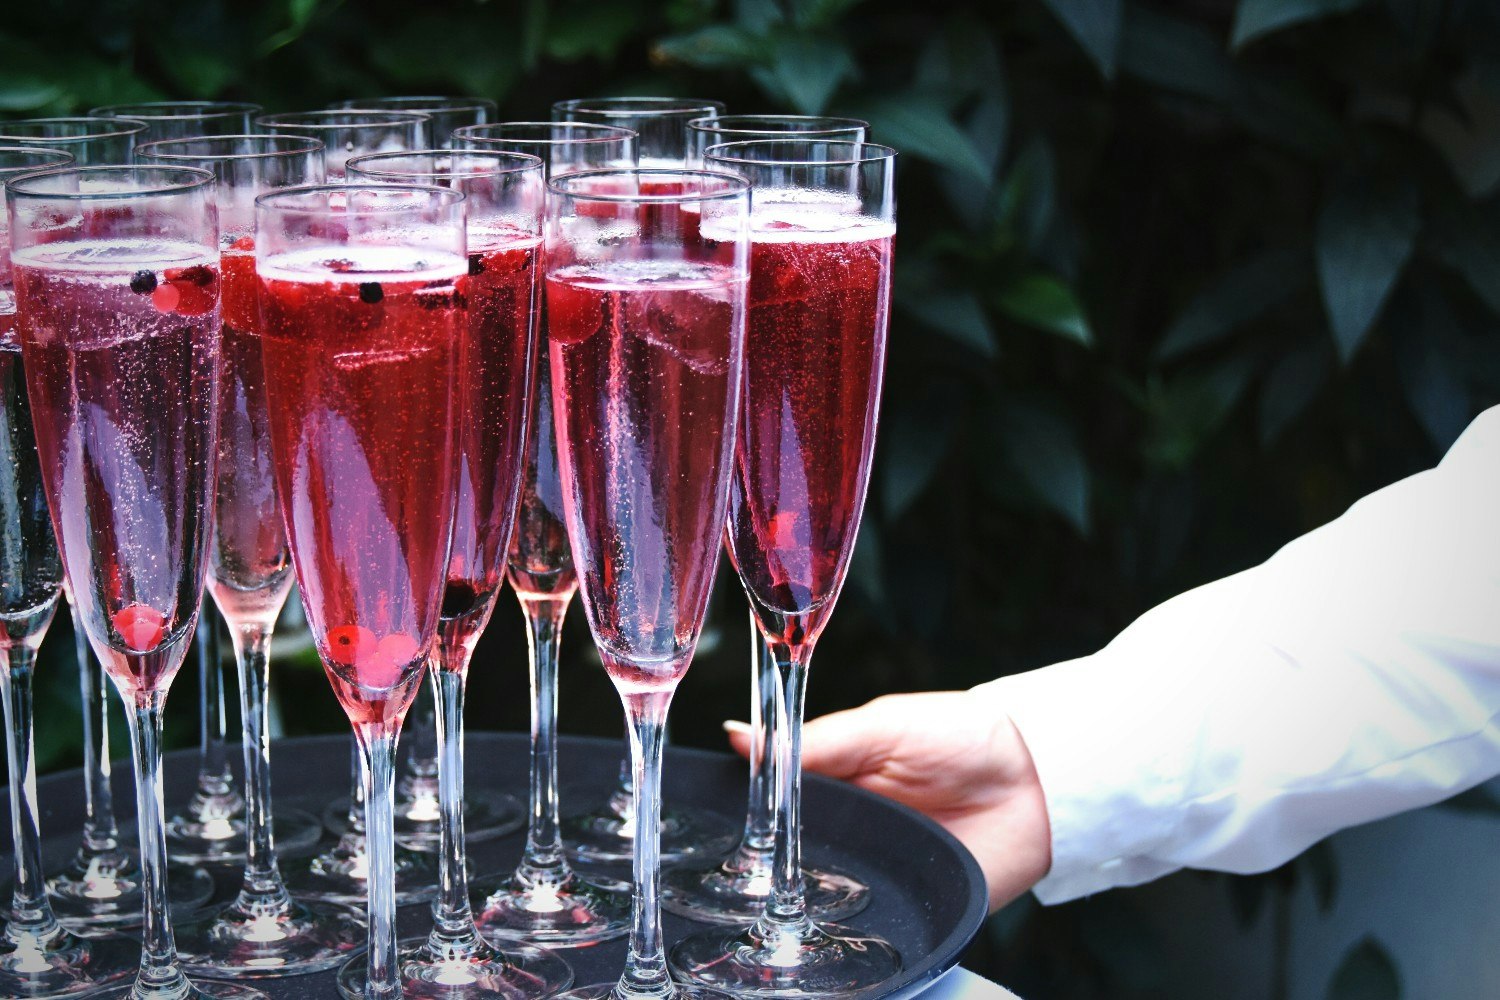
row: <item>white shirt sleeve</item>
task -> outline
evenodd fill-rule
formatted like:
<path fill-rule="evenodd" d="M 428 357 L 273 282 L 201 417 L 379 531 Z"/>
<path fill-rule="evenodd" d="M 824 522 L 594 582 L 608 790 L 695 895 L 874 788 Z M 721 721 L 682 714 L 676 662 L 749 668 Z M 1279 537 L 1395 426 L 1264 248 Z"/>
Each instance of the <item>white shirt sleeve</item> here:
<path fill-rule="evenodd" d="M 1031 752 L 1045 793 L 1052 834 L 1052 869 L 1035 890 L 1042 902 L 1059 902 L 1117 886 L 1139 884 L 1187 866 L 1247 874 L 1275 867 L 1336 830 L 1439 801 L 1500 772 L 1500 406 L 1477 418 L 1438 466 L 1364 498 L 1337 520 L 1292 542 L 1262 565 L 1181 595 L 1146 613 L 1098 654 L 984 685 L 1016 724 Z"/>

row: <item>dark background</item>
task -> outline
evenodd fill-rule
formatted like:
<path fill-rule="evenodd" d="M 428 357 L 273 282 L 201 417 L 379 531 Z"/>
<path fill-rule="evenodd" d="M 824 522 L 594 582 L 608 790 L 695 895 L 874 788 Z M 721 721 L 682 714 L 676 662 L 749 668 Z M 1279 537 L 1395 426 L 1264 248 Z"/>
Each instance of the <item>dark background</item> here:
<path fill-rule="evenodd" d="M 472 93 L 499 99 L 502 118 L 546 118 L 551 100 L 600 94 L 659 93 L 723 98 L 732 112 L 840 113 L 869 119 L 874 139 L 902 149 L 897 290 L 879 454 L 854 568 L 814 668 L 809 710 L 816 715 L 893 691 L 960 687 L 1095 650 L 1146 608 L 1180 590 L 1253 564 L 1371 490 L 1434 463 L 1472 416 L 1500 395 L 1500 5 L 1487 0 L 1021 0 L 967 4 L 900 0 L 628 0 L 624 2 L 54 1 L 9 7 L 0 22 L 0 114 L 73 113 L 101 103 L 170 98 L 250 99 L 276 111 L 313 108 L 338 98 L 410 93 Z M 1104 900 L 1039 912 L 1027 902 L 996 919 L 970 964 L 1040 997 L 1160 996 L 1150 940 L 1135 940 L 1126 903 Z M 738 585 L 727 575 L 672 723 L 679 742 L 721 747 L 720 720 L 746 716 L 747 633 Z M 527 710 L 520 616 L 506 595 L 474 665 L 469 721 L 472 727 L 524 729 Z M 44 666 L 37 735 L 44 769 L 77 765 L 77 701 L 64 620 L 57 623 Z M 619 708 L 575 612 L 566 639 L 562 682 L 565 731 L 618 733 Z M 343 730 L 346 724 L 307 653 L 281 660 L 274 684 L 286 734 Z M 1246 925 L 1280 909 L 1300 881 L 1331 900 L 1338 877 L 1318 851 L 1273 876 L 1224 881 Z M 1387 997 L 1350 984 L 1396 982 L 1385 951 L 1373 943 L 1350 954 L 1329 996 Z M 193 738 L 196 679 L 181 678 L 169 719 L 177 743 Z M 1285 970 L 1272 974 L 1272 996 L 1286 996 Z"/>

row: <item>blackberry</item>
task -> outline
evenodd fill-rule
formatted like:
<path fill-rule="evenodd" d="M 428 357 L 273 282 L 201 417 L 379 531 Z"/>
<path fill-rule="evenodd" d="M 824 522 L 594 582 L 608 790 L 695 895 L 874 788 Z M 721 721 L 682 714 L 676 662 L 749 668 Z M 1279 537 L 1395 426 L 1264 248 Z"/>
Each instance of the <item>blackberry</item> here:
<path fill-rule="evenodd" d="M 359 294 L 362 301 L 369 304 L 375 304 L 381 302 L 383 298 L 383 290 L 381 286 L 378 282 L 364 282 L 359 285 Z"/>
<path fill-rule="evenodd" d="M 471 276 L 476 276 L 482 273 L 485 269 L 484 261 L 480 254 L 470 254 L 468 258 L 468 274 Z"/>
<path fill-rule="evenodd" d="M 135 273 L 130 280 L 129 287 L 136 294 L 143 295 L 152 293 L 156 288 L 158 283 L 155 273 L 149 270 L 142 270 Z"/>

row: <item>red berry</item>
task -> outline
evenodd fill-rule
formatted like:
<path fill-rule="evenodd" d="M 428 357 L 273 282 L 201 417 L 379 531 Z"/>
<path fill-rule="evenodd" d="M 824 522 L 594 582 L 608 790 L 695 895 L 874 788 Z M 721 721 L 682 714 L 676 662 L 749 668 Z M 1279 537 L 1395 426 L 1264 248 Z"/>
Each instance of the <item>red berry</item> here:
<path fill-rule="evenodd" d="M 136 652 L 151 652 L 160 642 L 164 632 L 165 616 L 155 608 L 142 604 L 130 604 L 114 612 L 111 616 L 111 622 L 115 631 L 121 638 L 129 650 Z"/>
<path fill-rule="evenodd" d="M 176 311 L 181 295 L 177 284 L 169 282 L 158 285 L 151 295 L 153 305 L 160 313 L 171 313 Z"/>
<path fill-rule="evenodd" d="M 246 235 L 238 238 L 231 245 L 231 249 L 238 251 L 253 251 L 255 248 L 255 241 L 253 236 Z"/>
<path fill-rule="evenodd" d="M 175 311 L 181 316 L 195 316 L 207 314 L 213 310 L 216 300 L 212 289 L 192 283 L 177 282 L 176 286 L 180 292 L 179 300 Z"/>
<path fill-rule="evenodd" d="M 371 630 L 362 626 L 350 624 L 336 627 L 329 631 L 326 641 L 329 659 L 340 665 L 354 667 L 373 655 L 378 645 L 375 635 Z"/>

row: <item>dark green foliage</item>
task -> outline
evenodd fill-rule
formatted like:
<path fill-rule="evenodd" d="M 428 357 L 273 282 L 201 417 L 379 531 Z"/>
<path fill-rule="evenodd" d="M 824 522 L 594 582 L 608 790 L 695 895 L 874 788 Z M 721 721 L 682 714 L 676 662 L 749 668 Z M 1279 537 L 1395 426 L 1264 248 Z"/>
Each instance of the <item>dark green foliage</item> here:
<path fill-rule="evenodd" d="M 59 0 L 11 7 L 0 26 L 0 113 L 69 112 L 108 102 L 167 97 L 248 98 L 285 111 L 373 93 L 476 92 L 499 99 L 506 118 L 544 118 L 551 99 L 607 92 L 667 92 L 724 98 L 734 111 L 832 112 L 869 118 L 875 139 L 901 147 L 899 269 L 880 454 L 850 585 L 820 649 L 811 696 L 815 714 L 897 689 L 953 688 L 1095 650 L 1143 610 L 1180 590 L 1255 563 L 1373 489 L 1433 463 L 1473 414 L 1500 396 L 1500 6 L 1485 0 L 1034 0 L 926 4 L 895 0 L 435 0 L 431 2 Z M 744 714 L 744 607 L 726 573 L 702 652 L 679 700 L 673 729 L 682 741 L 719 745 L 718 720 Z M 1049 913 L 1043 958 L 1050 997 L 1152 995 L 1151 969 L 1105 961 L 1111 934 Z M 473 726 L 524 726 L 523 642 L 507 597 L 475 666 Z M 570 730 L 617 732 L 617 709 L 575 614 L 565 649 L 563 724 Z M 279 672 L 290 731 L 339 730 L 344 725 L 314 668 Z M 60 709 L 39 731 L 47 766 L 67 762 L 76 720 Z M 1379 974 L 1369 947 L 1340 972 L 1332 997 Z M 61 642 L 52 642 L 42 702 L 67 696 Z M 190 732 L 191 678 L 183 678 L 171 715 Z M 1083 969 L 1071 993 L 1062 970 Z"/>

